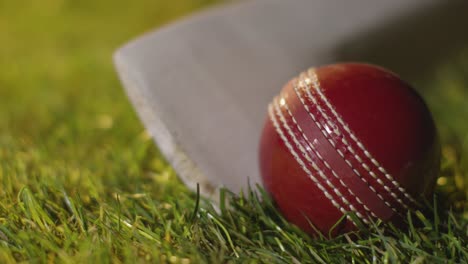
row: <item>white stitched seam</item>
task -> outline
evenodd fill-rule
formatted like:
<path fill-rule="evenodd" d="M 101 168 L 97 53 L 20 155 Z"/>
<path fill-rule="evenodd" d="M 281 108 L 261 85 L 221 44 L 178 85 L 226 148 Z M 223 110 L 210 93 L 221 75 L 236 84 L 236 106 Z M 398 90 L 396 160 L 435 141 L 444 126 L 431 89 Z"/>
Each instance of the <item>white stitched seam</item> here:
<path fill-rule="evenodd" d="M 297 122 L 289 108 L 286 99 L 285 102 L 284 106 L 292 120 L 294 124 L 298 129 L 302 136 L 305 140 L 308 145 L 316 155 L 319 159 L 319 160 L 323 162 L 326 167 L 330 170 L 332 174 L 339 182 L 351 195 L 353 197 L 360 203 L 369 214 L 378 219 L 379 219 L 373 212 L 365 208 L 367 207 L 359 200 L 352 190 L 347 186 L 346 185 L 336 173 L 315 148 L 307 136 Z M 306 158 L 310 163 L 314 163 L 310 157 L 307 153 L 305 153 Z M 362 217 L 363 217 L 359 212 L 355 212 L 357 216 Z M 353 205 L 348 203 L 346 203 L 351 206 Z M 297 93 L 295 86 L 294 88 Z"/>
<path fill-rule="evenodd" d="M 276 131 L 294 158 L 298 163 L 302 169 L 324 194 L 337 209 L 342 213 L 347 215 L 347 211 L 340 205 L 336 201 L 320 183 L 307 168 L 302 160 L 293 148 L 280 127 L 273 111 L 273 106 L 270 104 L 268 107 L 268 111 L 270 120 L 275 128 Z M 354 223 L 354 221 L 348 216 L 346 218 Z"/>
<path fill-rule="evenodd" d="M 308 69 L 308 76 L 311 77 L 312 86 L 313 86 L 327 106 L 334 115 L 338 121 L 344 128 L 348 132 L 350 136 L 364 153 L 379 170 L 384 174 L 387 179 L 391 181 L 394 186 L 408 199 L 412 202 L 417 204 L 414 198 L 413 198 L 394 180 L 392 176 L 385 171 L 385 170 L 373 157 L 365 148 L 364 146 L 345 123 L 338 114 L 328 100 L 321 90 L 320 81 L 319 83 L 318 77 L 314 69 Z M 400 203 L 406 208 L 408 208 L 405 203 Z M 358 155 L 354 152 L 353 150 L 353 154 Z"/>
<path fill-rule="evenodd" d="M 358 176 L 362 181 L 366 183 L 371 190 L 373 192 L 377 195 L 379 199 L 387 205 L 393 211 L 397 213 L 398 213 L 398 211 L 375 190 L 365 178 L 352 166 L 351 162 L 347 160 L 343 153 L 340 149 L 336 148 L 333 142 L 329 136 L 327 132 L 322 129 L 320 129 L 325 137 L 329 141 L 339 154 L 352 169 Z M 302 97 L 300 92 L 298 91 L 299 87 L 297 87 L 295 87 L 296 93 L 308 113 L 312 118 L 317 125 L 319 123 L 314 115 L 313 115 L 310 109 L 307 104 Z M 309 99 L 313 101 L 311 102 L 318 107 L 319 107 L 318 103 L 314 97 L 310 94 L 310 89 L 306 89 L 306 93 Z M 303 78 L 303 74 L 301 74 L 299 78 Z M 301 81 L 299 81 L 299 86 L 300 86 Z M 324 115 L 323 111 L 322 113 L 321 111 L 322 115 Z M 304 86 L 301 87 L 304 88 Z M 306 83 L 308 82 L 303 82 Z"/>
<path fill-rule="evenodd" d="M 298 141 L 291 128 L 288 124 L 280 108 L 275 97 L 273 104 L 277 114 L 282 122 L 283 126 L 286 130 L 296 146 L 300 151 L 302 155 L 309 163 L 318 174 L 333 191 L 338 197 L 340 197 L 344 204 L 349 208 L 350 203 L 329 180 L 318 166 L 310 157 L 300 142 Z M 368 225 L 368 222 L 361 213 L 355 211 L 354 213 L 360 218 Z"/>

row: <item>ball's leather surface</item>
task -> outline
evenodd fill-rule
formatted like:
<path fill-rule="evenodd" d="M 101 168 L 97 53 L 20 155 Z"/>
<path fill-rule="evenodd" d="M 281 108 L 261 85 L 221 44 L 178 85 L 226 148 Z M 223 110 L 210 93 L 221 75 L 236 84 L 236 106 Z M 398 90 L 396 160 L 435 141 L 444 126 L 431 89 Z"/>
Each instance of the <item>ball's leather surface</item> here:
<path fill-rule="evenodd" d="M 376 66 L 352 63 L 330 65 L 309 70 L 287 83 L 270 105 L 260 144 L 260 166 L 263 183 L 286 218 L 313 235 L 316 229 L 326 235 L 334 227 L 330 234 L 334 235 L 357 229 L 356 221 L 349 214 L 353 215 L 365 224 L 378 220 L 403 225 L 406 212 L 418 207 L 421 200 L 431 195 L 439 169 L 440 151 L 436 129 L 430 112 L 417 92 L 393 73 Z M 335 226 L 340 219 L 344 220 Z"/>

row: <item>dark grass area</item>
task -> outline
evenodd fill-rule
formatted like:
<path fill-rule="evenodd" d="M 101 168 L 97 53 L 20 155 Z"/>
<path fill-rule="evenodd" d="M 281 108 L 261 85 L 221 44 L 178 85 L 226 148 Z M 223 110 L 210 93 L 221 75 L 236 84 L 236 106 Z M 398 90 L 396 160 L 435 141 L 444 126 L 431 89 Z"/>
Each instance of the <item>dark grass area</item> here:
<path fill-rule="evenodd" d="M 468 262 L 468 208 L 467 203 L 468 179 L 468 47 L 462 47 L 440 61 L 430 74 L 410 80 L 421 90 L 436 118 L 442 140 L 443 163 L 435 200 L 429 202 L 431 209 L 423 214 L 419 212 L 408 217 L 413 224 L 405 231 L 394 230 L 391 226 L 378 224 L 370 230 L 329 240 L 322 238 L 312 239 L 284 221 L 266 196 L 262 201 L 249 192 L 236 198 L 226 192 L 219 213 L 183 186 L 171 168 L 163 159 L 134 113 L 113 70 L 111 55 L 118 46 L 133 37 L 214 2 L 209 0 L 179 1 L 140 0 L 135 2 L 121 1 L 80 1 L 46 0 L 42 1 L 0 1 L 0 263 L 27 261 L 31 262 L 104 263 L 112 262 L 229 263 L 462 263 Z"/>

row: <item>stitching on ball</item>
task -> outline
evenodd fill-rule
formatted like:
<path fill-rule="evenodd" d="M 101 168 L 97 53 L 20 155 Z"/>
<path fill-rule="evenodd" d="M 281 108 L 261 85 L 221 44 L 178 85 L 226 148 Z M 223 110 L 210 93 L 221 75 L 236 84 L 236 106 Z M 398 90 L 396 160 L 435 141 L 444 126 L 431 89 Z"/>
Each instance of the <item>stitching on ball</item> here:
<path fill-rule="evenodd" d="M 331 171 L 332 175 L 337 179 L 338 179 L 339 183 L 348 191 L 351 196 L 355 198 L 358 203 L 362 205 L 365 210 L 372 215 L 372 217 L 379 219 L 373 212 L 367 209 L 364 205 L 357 197 L 354 193 L 341 179 L 331 167 L 324 159 L 314 147 L 309 139 L 297 122 L 289 108 L 287 103 L 285 103 L 284 106 L 292 120 L 294 124 L 298 129 L 300 133 L 303 137 L 314 153 L 319 159 L 319 160 L 323 162 L 326 168 Z M 302 150 L 304 155 L 305 153 L 306 158 L 310 163 L 314 163 L 311 158 L 305 151 L 301 145 L 301 152 Z M 354 213 L 359 216 L 360 215 L 359 211 Z M 345 202 L 350 206 L 353 206 L 349 202 Z M 294 86 L 294 88 L 297 94 L 296 86 Z M 282 116 L 284 120 L 284 118 L 281 113 L 280 120 Z M 283 119 L 282 121 L 285 122 Z"/>
<path fill-rule="evenodd" d="M 398 214 L 399 214 L 398 210 L 387 201 L 383 197 L 381 194 L 376 191 L 374 187 L 370 185 L 370 184 L 352 165 L 350 161 L 348 161 L 341 150 L 336 148 L 334 143 L 324 129 L 320 129 L 325 137 L 337 151 L 339 154 L 364 183 L 365 182 L 372 192 L 374 192 L 378 197 L 380 199 L 393 211 Z M 312 118 L 316 124 L 320 127 L 315 117 L 310 109 L 299 91 L 299 86 L 304 87 L 300 82 L 308 84 L 306 80 L 303 76 L 302 72 L 297 82 L 299 85 L 295 87 L 296 93 L 308 113 Z M 308 98 L 312 100 L 313 104 L 317 106 L 319 110 L 322 114 L 322 116 L 326 116 L 328 118 L 322 111 L 319 107 L 318 103 L 314 97 L 310 94 L 310 91 L 306 91 Z M 353 155 L 357 155 L 356 153 L 352 152 Z"/>
<path fill-rule="evenodd" d="M 398 213 L 398 211 L 385 199 L 383 197 L 380 193 L 378 193 L 374 187 L 370 185 L 366 178 L 363 177 L 346 158 L 342 152 L 338 149 L 337 150 L 337 151 L 340 155 L 347 163 L 360 178 L 360 179 L 364 181 L 375 194 L 389 207 L 395 212 Z M 325 114 L 318 103 L 315 98 L 307 88 L 306 93 L 308 97 L 308 98 L 312 100 L 315 105 L 317 105 L 317 107 L 319 111 L 325 119 L 329 119 L 328 115 Z M 357 153 L 348 145 L 346 146 L 349 152 L 355 156 L 357 156 Z M 396 197 L 396 195 L 388 188 L 389 187 L 385 188 L 387 186 L 382 185 L 387 192 L 389 192 L 392 197 Z M 365 163 L 361 162 L 360 164 L 367 170 L 365 171 L 371 172 L 369 168 Z M 405 208 L 408 208 L 406 204 L 405 204 L 399 199 L 397 199 L 397 202 L 401 203 Z M 332 142 L 331 138 L 329 138 L 329 135 L 323 131 L 323 134 Z M 303 79 L 304 78 L 305 78 L 302 73 L 301 75 Z"/>
<path fill-rule="evenodd" d="M 321 90 L 321 87 L 319 82 L 318 77 L 313 68 L 308 70 L 308 75 L 311 79 L 312 87 L 317 91 L 319 95 L 339 122 L 349 134 L 351 138 L 358 146 L 364 153 L 366 157 L 370 159 L 371 161 L 384 175 L 394 186 L 398 190 L 408 199 L 413 203 L 417 204 L 416 200 L 409 195 L 404 188 L 399 185 L 393 178 L 378 162 L 366 149 L 364 146 L 338 114 L 328 100 Z M 405 203 L 400 203 L 406 208 L 408 208 Z M 324 113 L 322 113 L 326 119 L 329 117 Z M 354 152 L 355 156 L 360 156 Z M 363 167 L 369 171 L 368 167 Z M 311 92 L 309 90 L 308 94 Z M 360 163 L 363 165 L 365 163 Z M 316 106 L 320 107 L 319 105 Z"/>
<path fill-rule="evenodd" d="M 330 194 L 306 167 L 302 160 L 293 148 L 280 127 L 273 111 L 273 107 L 270 103 L 268 107 L 268 112 L 270 120 L 275 128 L 276 131 L 294 158 L 302 169 L 317 186 L 337 209 L 341 212 L 346 215 L 348 220 L 349 220 L 355 224 L 351 217 L 347 215 L 347 211 L 339 204 L 335 200 Z"/>
<path fill-rule="evenodd" d="M 386 172 L 386 171 L 378 162 L 368 151 L 362 143 L 354 134 L 350 129 L 348 125 L 344 123 L 344 122 L 335 110 L 321 90 L 320 83 L 318 77 L 313 68 L 308 70 L 308 75 L 312 77 L 311 80 L 312 85 L 319 94 L 325 103 L 335 116 L 340 124 L 341 124 L 358 146 L 364 152 L 365 156 L 371 160 L 371 161 L 384 175 L 403 195 L 413 203 L 418 204 L 416 200 L 409 195 L 404 188 L 400 186 L 398 182 L 395 181 L 391 175 Z M 390 191 L 387 186 L 383 185 L 386 190 L 390 192 L 393 197 L 397 197 L 394 193 Z M 406 208 L 408 208 L 399 198 L 398 202 L 402 204 Z M 356 153 L 355 156 L 359 156 Z M 378 179 L 377 177 L 374 178 Z"/>
<path fill-rule="evenodd" d="M 280 108 L 276 97 L 273 102 L 274 108 L 282 123 L 284 128 L 285 128 L 289 135 L 293 140 L 296 147 L 300 150 L 302 155 L 309 163 L 312 167 L 326 183 L 344 203 L 350 210 L 350 203 L 341 193 L 329 180 L 315 162 L 313 161 L 304 148 L 297 139 L 293 132 L 291 128 L 288 124 Z M 357 216 L 362 219 L 364 223 L 369 224 L 366 218 L 358 211 L 353 211 Z M 285 106 L 287 101 L 284 101 Z M 285 100 L 284 98 L 281 99 Z"/>

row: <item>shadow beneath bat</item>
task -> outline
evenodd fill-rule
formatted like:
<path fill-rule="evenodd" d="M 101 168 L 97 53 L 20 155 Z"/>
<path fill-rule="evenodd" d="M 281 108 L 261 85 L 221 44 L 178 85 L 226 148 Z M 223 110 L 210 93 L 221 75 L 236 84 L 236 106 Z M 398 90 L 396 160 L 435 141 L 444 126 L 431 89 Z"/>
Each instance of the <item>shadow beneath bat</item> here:
<path fill-rule="evenodd" d="M 397 73 L 405 80 L 412 81 L 430 78 L 435 68 L 442 61 L 453 56 L 463 48 L 468 46 L 468 1 L 441 1 L 439 4 L 396 19 L 388 24 L 381 26 L 377 26 L 369 31 L 358 34 L 340 44 L 335 51 L 337 61 L 363 61 L 383 66 Z"/>
<path fill-rule="evenodd" d="M 468 1 L 442 1 L 432 7 L 399 17 L 384 25 L 379 25 L 367 31 L 354 35 L 339 44 L 334 52 L 336 61 L 361 61 L 380 65 L 395 72 L 410 83 L 430 83 L 436 79 L 435 75 L 442 64 L 451 63 L 456 64 L 468 57 L 468 39 Z M 456 99 L 446 100 L 447 96 L 442 93 L 448 93 L 449 87 L 440 87 L 432 89 L 423 86 L 418 88 L 424 97 L 433 98 L 433 109 L 444 132 L 442 136 L 445 148 L 460 156 L 467 151 L 462 147 L 466 128 L 458 128 L 449 122 L 458 119 L 451 119 L 447 117 L 461 115 L 463 105 L 449 106 Z M 428 203 L 437 205 L 439 217 L 447 220 L 449 209 L 457 211 L 456 201 L 464 201 L 463 194 L 459 191 L 445 191 L 438 187 L 435 201 Z M 454 181 L 454 172 L 444 170 L 452 170 L 455 165 L 442 167 L 442 173 L 450 181 Z M 468 68 L 464 66 L 452 67 L 461 71 L 456 75 L 468 78 Z M 463 82 L 467 85 L 461 88 L 466 91 L 468 90 L 468 79 Z M 445 163 L 449 159 L 443 154 Z M 434 88 L 431 84 L 427 86 Z"/>

